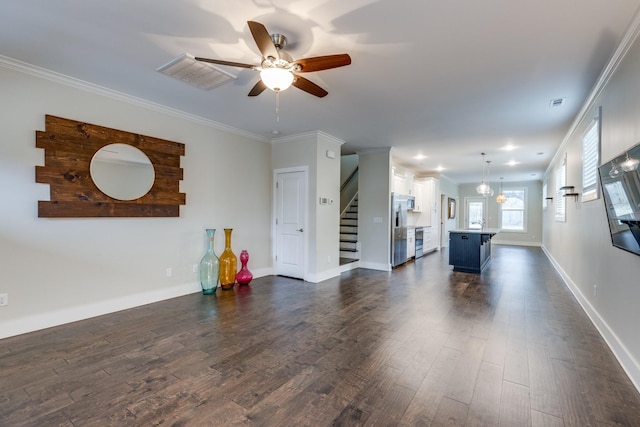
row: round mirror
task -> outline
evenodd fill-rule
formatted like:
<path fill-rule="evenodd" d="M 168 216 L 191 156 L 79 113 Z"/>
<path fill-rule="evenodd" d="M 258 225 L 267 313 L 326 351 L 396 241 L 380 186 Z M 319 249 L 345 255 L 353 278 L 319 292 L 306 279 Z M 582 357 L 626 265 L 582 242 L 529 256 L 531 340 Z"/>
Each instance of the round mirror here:
<path fill-rule="evenodd" d="M 117 143 L 104 146 L 94 154 L 90 166 L 90 175 L 96 186 L 105 194 L 117 200 L 135 200 L 147 194 L 154 184 L 155 172 L 150 159 L 140 150 L 130 145 Z"/>

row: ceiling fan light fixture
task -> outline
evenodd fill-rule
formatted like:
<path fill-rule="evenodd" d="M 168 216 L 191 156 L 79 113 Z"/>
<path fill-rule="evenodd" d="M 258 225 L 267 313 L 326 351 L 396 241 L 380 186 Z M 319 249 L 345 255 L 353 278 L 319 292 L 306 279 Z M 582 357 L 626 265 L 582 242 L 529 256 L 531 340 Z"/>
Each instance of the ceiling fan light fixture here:
<path fill-rule="evenodd" d="M 290 87 L 294 80 L 294 76 L 292 72 L 286 69 L 274 67 L 275 68 L 265 68 L 260 71 L 260 75 L 261 79 L 266 86 L 270 89 L 276 92 L 283 91 Z"/>

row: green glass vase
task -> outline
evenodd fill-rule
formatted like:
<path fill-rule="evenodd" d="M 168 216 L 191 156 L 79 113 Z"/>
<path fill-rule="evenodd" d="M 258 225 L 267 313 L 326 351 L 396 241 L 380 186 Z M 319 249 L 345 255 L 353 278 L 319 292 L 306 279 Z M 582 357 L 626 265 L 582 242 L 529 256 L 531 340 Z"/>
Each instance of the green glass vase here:
<path fill-rule="evenodd" d="M 219 281 L 219 260 L 214 251 L 214 243 L 215 229 L 206 229 L 207 240 L 208 240 L 206 252 L 202 258 L 199 265 L 200 279 L 203 294 L 208 295 L 215 294 Z"/>
<path fill-rule="evenodd" d="M 233 252 L 231 246 L 231 236 L 233 229 L 224 229 L 225 235 L 225 248 L 219 258 L 220 266 L 220 285 L 223 290 L 229 290 L 234 288 L 237 269 L 237 257 Z"/>

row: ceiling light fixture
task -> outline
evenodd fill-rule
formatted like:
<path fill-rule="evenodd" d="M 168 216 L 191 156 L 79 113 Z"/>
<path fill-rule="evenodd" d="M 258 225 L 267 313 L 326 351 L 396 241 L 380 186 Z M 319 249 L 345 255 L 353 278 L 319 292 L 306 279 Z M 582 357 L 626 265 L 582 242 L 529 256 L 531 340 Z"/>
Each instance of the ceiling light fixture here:
<path fill-rule="evenodd" d="M 496 202 L 499 204 L 503 204 L 505 203 L 507 199 L 503 192 L 503 177 L 500 177 L 500 192 L 496 199 Z"/>
<path fill-rule="evenodd" d="M 290 87 L 293 82 L 294 78 L 293 73 L 289 70 L 284 68 L 276 67 L 271 68 L 265 68 L 260 71 L 260 75 L 261 79 L 266 86 L 273 91 L 278 92 L 285 90 Z"/>
<path fill-rule="evenodd" d="M 485 182 L 485 174 L 484 170 L 485 158 L 485 152 L 481 153 L 482 157 L 482 180 L 481 182 L 476 188 L 477 193 L 484 196 L 490 196 L 494 193 L 490 186 L 486 183 Z M 486 161 L 487 165 L 489 165 L 491 161 Z"/>

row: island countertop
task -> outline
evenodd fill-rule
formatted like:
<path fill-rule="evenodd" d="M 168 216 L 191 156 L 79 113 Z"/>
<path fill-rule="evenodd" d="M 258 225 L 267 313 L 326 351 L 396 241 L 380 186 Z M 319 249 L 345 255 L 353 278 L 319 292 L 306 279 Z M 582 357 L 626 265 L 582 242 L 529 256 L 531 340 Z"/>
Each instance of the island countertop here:
<path fill-rule="evenodd" d="M 494 228 L 485 228 L 483 229 L 457 229 L 451 230 L 448 232 L 453 233 L 465 233 L 484 234 L 489 234 L 494 235 L 500 232 L 501 230 L 502 229 Z"/>

